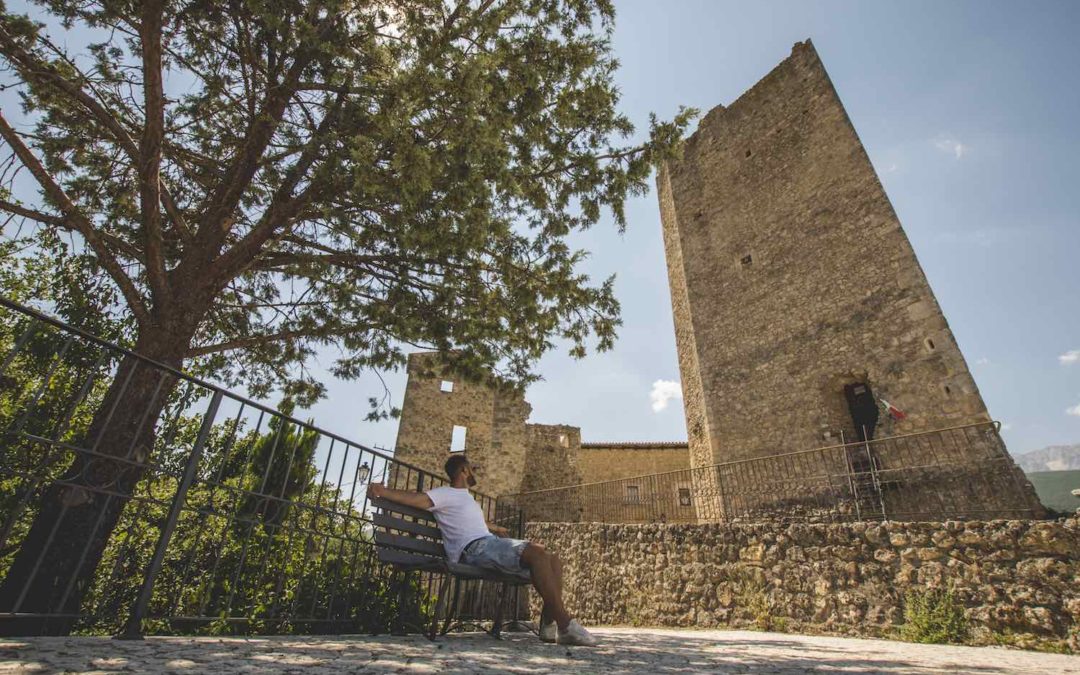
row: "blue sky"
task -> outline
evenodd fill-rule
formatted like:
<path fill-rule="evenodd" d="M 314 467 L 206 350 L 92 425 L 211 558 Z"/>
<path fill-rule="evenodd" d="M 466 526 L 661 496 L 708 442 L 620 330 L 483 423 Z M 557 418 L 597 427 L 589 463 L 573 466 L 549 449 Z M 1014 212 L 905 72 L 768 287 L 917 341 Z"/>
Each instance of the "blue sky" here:
<path fill-rule="evenodd" d="M 991 411 L 1003 423 L 1011 451 L 1018 453 L 1055 443 L 1080 442 L 1080 191 L 1077 187 L 1076 153 L 1080 146 L 1080 40 L 1080 2 L 751 2 L 627 0 L 618 4 L 614 46 L 623 65 L 617 77 L 623 94 L 622 109 L 642 128 L 650 111 L 669 118 L 681 104 L 706 110 L 734 100 L 789 54 L 793 42 L 812 38 L 912 242 Z M 593 252 L 585 268 L 597 281 L 615 272 L 624 321 L 615 350 L 575 362 L 562 349 L 539 364 L 545 379 L 528 390 L 535 422 L 580 425 L 584 440 L 682 440 L 686 434 L 680 399 L 662 398 L 666 406 L 655 405 L 650 393 L 677 392 L 679 378 L 657 203 L 652 192 L 628 205 L 628 231 L 620 236 L 610 220 L 573 239 L 573 244 Z M 364 423 L 367 396 L 382 394 L 382 382 L 375 375 L 357 382 L 329 382 L 329 397 L 307 412 L 320 426 L 363 443 L 393 447 L 397 422 Z M 396 405 L 402 401 L 404 373 L 384 373 Z"/>
<path fill-rule="evenodd" d="M 993 417 L 1002 421 L 1011 451 L 1018 453 L 1057 443 L 1080 442 L 1080 416 L 1065 411 L 1080 404 L 1080 359 L 1066 356 L 1080 347 L 1080 195 L 1076 173 L 1080 112 L 1080 2 L 745 2 L 633 0 L 619 3 L 614 44 L 622 64 L 618 77 L 625 111 L 642 127 L 650 110 L 669 117 L 681 103 L 704 110 L 731 102 L 789 54 L 793 42 L 812 38 L 895 207 L 972 370 Z M 554 352 L 540 363 L 545 380 L 529 388 L 533 421 L 580 425 L 584 440 L 677 440 L 686 438 L 680 399 L 655 412 L 650 397 L 655 381 L 679 381 L 657 203 L 651 193 L 630 205 L 628 231 L 620 237 L 610 222 L 574 239 L 593 253 L 586 269 L 597 279 L 615 272 L 625 321 L 615 350 L 578 361 Z M 362 382 L 331 385 L 331 397 L 312 411 L 321 426 L 392 447 L 397 423 L 368 424 L 357 420 L 370 385 Z M 403 376 L 391 374 L 386 379 L 399 403 Z"/>

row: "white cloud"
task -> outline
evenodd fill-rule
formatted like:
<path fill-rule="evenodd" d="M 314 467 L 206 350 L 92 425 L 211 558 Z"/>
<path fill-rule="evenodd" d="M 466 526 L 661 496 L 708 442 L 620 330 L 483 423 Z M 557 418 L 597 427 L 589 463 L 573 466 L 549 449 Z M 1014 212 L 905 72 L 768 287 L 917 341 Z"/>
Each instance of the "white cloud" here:
<path fill-rule="evenodd" d="M 1009 423 L 1005 423 L 1001 426 L 1002 431 L 1008 431 L 1012 429 L 1012 425 Z"/>
<path fill-rule="evenodd" d="M 969 149 L 967 146 L 950 136 L 941 136 L 933 143 L 937 149 L 954 155 L 956 160 L 960 160 Z"/>
<path fill-rule="evenodd" d="M 1066 409 L 1066 414 L 1072 416 L 1080 417 L 1080 404 L 1076 405 Z"/>
<path fill-rule="evenodd" d="M 1080 350 L 1071 350 L 1057 357 L 1061 365 L 1072 365 L 1080 362 Z"/>
<path fill-rule="evenodd" d="M 983 366 L 988 365 L 991 363 L 990 359 L 985 357 L 981 357 L 975 361 L 975 365 L 979 366 Z"/>
<path fill-rule="evenodd" d="M 653 383 L 650 395 L 652 411 L 657 413 L 667 408 L 669 402 L 673 399 L 682 399 L 682 392 L 680 383 L 676 381 L 658 380 Z"/>

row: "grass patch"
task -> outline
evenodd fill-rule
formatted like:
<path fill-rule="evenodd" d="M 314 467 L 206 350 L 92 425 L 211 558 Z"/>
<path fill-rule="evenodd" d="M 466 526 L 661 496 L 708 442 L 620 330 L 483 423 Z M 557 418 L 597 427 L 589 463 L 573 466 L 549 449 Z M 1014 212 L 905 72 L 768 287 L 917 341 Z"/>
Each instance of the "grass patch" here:
<path fill-rule="evenodd" d="M 989 637 L 989 644 L 1027 650 L 1068 655 L 1073 653 L 1066 640 L 1038 636 L 1028 633 L 1018 633 L 1008 630 L 991 633 Z"/>
<path fill-rule="evenodd" d="M 749 574 L 744 573 L 735 577 L 732 581 L 734 590 L 739 603 L 753 618 L 752 629 L 763 631 L 787 632 L 788 624 L 786 617 L 776 615 L 774 605 L 769 596 L 767 586 L 762 578 Z"/>

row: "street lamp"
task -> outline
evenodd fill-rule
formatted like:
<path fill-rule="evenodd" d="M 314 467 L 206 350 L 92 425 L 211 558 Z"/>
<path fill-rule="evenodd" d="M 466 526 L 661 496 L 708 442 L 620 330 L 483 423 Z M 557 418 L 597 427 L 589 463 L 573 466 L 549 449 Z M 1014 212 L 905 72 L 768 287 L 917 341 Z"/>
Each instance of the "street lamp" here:
<path fill-rule="evenodd" d="M 365 483 L 369 480 L 371 473 L 371 469 L 367 462 L 364 462 L 358 467 L 357 472 L 357 482 L 361 483 Z"/>

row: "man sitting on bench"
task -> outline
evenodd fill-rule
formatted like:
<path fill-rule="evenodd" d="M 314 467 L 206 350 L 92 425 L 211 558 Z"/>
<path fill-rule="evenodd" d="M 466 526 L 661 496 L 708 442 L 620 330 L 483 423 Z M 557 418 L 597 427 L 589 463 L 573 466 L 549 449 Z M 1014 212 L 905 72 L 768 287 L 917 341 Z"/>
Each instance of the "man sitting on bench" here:
<path fill-rule="evenodd" d="M 567 613 L 562 600 L 562 565 L 558 555 L 548 552 L 541 544 L 508 538 L 506 528 L 486 522 L 483 511 L 468 490 L 477 484 L 474 472 L 465 455 L 450 456 L 444 467 L 452 485 L 434 488 L 424 493 L 412 491 L 391 489 L 379 484 L 369 485 L 368 494 L 370 498 L 384 498 L 397 503 L 430 511 L 435 517 L 441 531 L 448 560 L 530 579 L 544 601 L 539 632 L 541 641 L 569 645 L 595 646 L 598 642 L 584 627 Z"/>

